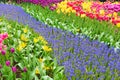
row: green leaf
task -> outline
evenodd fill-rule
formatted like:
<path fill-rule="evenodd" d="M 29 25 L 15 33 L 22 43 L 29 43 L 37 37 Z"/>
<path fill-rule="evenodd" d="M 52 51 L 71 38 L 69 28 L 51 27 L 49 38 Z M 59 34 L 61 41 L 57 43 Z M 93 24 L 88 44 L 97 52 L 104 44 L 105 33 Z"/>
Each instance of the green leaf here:
<path fill-rule="evenodd" d="M 53 80 L 51 77 L 47 76 L 43 76 L 42 75 L 41 80 Z"/>
<path fill-rule="evenodd" d="M 23 64 L 21 63 L 16 64 L 22 69 L 24 68 Z"/>

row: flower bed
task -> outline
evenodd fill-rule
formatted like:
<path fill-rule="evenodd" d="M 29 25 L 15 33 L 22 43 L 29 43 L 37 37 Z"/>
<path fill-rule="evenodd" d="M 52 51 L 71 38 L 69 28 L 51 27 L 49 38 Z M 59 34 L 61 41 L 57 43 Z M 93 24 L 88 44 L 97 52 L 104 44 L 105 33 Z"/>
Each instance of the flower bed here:
<path fill-rule="evenodd" d="M 90 39 L 94 40 L 98 40 L 106 43 L 117 48 L 120 48 L 120 45 L 119 40 L 120 42 L 119 35 L 120 35 L 119 28 L 118 28 L 114 25 L 110 24 L 112 23 L 103 22 L 105 21 L 99 22 L 99 21 L 94 19 L 92 20 L 87 17 L 79 17 L 74 14 L 75 13 L 68 14 L 70 15 L 66 14 L 60 12 L 58 15 L 58 11 L 52 11 L 47 8 L 44 8 L 44 9 L 38 5 L 31 4 L 27 4 L 27 3 L 25 4 L 21 4 L 21 5 L 24 9 L 25 11 L 29 13 L 36 18 L 36 19 L 41 21 L 45 23 L 54 27 L 55 27 L 65 30 L 73 32 L 75 34 L 85 34 L 90 37 Z"/>
<path fill-rule="evenodd" d="M 0 53 L 0 60 L 1 58 L 0 67 L 0 79 L 11 80 L 21 79 L 24 80 L 29 79 L 27 80 L 37 79 L 35 80 L 41 79 L 45 80 L 46 79 L 52 80 L 54 79 L 59 80 L 59 78 L 63 78 L 64 77 L 63 72 L 64 68 L 56 64 L 56 60 L 53 58 L 52 53 L 53 55 L 52 49 L 49 45 L 47 41 L 41 36 L 33 30 L 28 27 L 29 26 L 24 26 L 12 21 L 8 21 L 3 18 L 0 17 Z"/>
<path fill-rule="evenodd" d="M 81 17 L 85 17 L 86 16 L 92 19 L 94 19 L 94 18 L 100 21 L 109 21 L 116 25 L 118 26 L 116 27 L 120 27 L 119 23 L 120 25 L 120 16 L 118 16 L 118 12 L 120 11 L 119 6 L 120 8 L 120 3 L 115 3 L 113 4 L 109 2 L 102 3 L 98 2 L 84 2 L 80 0 L 77 1 L 67 2 L 66 1 L 66 6 L 69 8 L 70 7 L 74 10 L 76 11 L 76 15 L 79 16 L 80 14 Z M 60 3 L 63 4 L 61 6 L 64 4 Z"/>
<path fill-rule="evenodd" d="M 64 80 L 73 80 L 86 79 L 84 80 L 91 79 L 91 80 L 98 79 L 102 79 L 109 80 L 113 79 L 118 80 L 120 79 L 119 73 L 120 75 L 119 63 L 120 65 L 120 49 L 115 49 L 115 48 L 100 42 L 96 40 L 91 40 L 87 37 L 85 35 L 79 34 L 75 35 L 71 32 L 67 31 L 63 31 L 63 30 L 51 27 L 34 19 L 34 18 L 29 15 L 26 14 L 21 8 L 10 5 L 9 6 L 5 5 L 2 7 L 7 9 L 3 9 L 3 12 L 6 18 L 14 20 L 18 19 L 19 23 L 26 24 L 28 24 L 30 28 L 31 27 L 37 32 L 42 35 L 52 48 L 54 52 L 54 57 L 58 58 L 57 59 L 58 64 L 64 66 L 65 68 L 64 76 L 65 74 L 67 78 L 63 79 Z M 43 51 L 47 49 L 48 51 L 52 49 L 48 49 L 50 48 L 45 46 L 41 48 Z M 6 13 L 6 12 L 8 8 L 12 11 Z M 19 37 L 23 40 L 28 40 L 21 37 Z M 40 17 L 37 13 L 35 17 Z M 35 42 L 39 39 L 34 39 L 33 42 L 35 41 Z M 45 15 L 48 14 L 49 10 L 48 12 L 47 10 Z M 53 79 L 55 80 L 62 79 L 60 78 L 56 78 L 58 79 Z M 31 14 L 34 14 L 32 11 Z M 89 20 L 88 22 L 91 20 L 88 19 L 86 20 Z M 78 19 L 80 18 L 74 17 Z M 36 11 L 39 10 L 38 8 Z M 70 23 L 65 22 L 68 24 Z M 9 8 L 12 7 L 12 9 Z M 40 13 L 39 13 L 40 15 L 42 14 Z M 14 16 L 16 17 L 11 17 Z M 63 16 L 63 14 L 61 15 Z M 64 17 L 61 18 L 64 18 L 65 16 Z M 44 18 L 43 16 L 42 18 Z M 89 28 L 88 26 L 87 28 Z M 112 29 L 114 29 L 113 27 Z M 26 36 L 25 38 L 27 38 Z M 32 7 L 33 9 L 33 6 Z M 14 13 L 16 14 L 13 14 Z M 46 45 L 46 42 L 45 43 Z M 41 62 L 41 59 L 40 60 Z"/>

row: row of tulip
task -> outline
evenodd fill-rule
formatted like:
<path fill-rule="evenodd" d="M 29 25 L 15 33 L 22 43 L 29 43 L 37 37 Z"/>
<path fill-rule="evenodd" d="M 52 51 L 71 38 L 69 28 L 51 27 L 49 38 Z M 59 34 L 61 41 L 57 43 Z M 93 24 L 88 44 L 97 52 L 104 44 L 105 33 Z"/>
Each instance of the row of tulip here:
<path fill-rule="evenodd" d="M 119 28 L 116 27 L 116 26 L 106 22 L 100 22 L 94 19 L 95 20 L 92 20 L 86 17 L 82 18 L 84 17 L 79 17 L 73 14 L 72 13 L 68 15 L 68 14 L 61 13 L 61 11 L 58 15 L 58 9 L 54 11 L 49 10 L 49 8 L 43 8 L 38 5 L 23 3 L 24 4 L 20 4 L 20 6 L 22 6 L 26 12 L 30 13 L 33 16 L 38 20 L 39 20 L 45 23 L 54 27 L 55 27 L 65 30 L 73 32 L 75 34 L 80 34 L 78 33 L 85 34 L 90 37 L 90 38 L 94 40 L 95 39 L 97 39 L 98 40 L 106 43 L 117 48 L 120 48 L 120 46 L 119 41 L 120 41 L 119 37 L 120 31 L 119 33 Z M 71 8 L 67 8 L 70 10 L 70 9 L 72 10 Z M 65 8 L 64 11 L 67 11 Z"/>
<path fill-rule="evenodd" d="M 86 16 L 92 19 L 96 19 L 100 21 L 104 21 L 111 22 L 116 25 L 118 26 L 116 27 L 120 27 L 120 16 L 118 14 L 119 10 L 120 12 L 119 6 L 120 8 L 120 3 L 118 2 L 114 3 L 108 2 L 103 3 L 99 2 L 85 2 L 81 0 L 77 0 L 73 1 L 63 1 L 60 3 L 58 3 L 57 10 L 58 14 L 60 11 L 64 13 L 69 13 L 73 12 L 77 14 L 75 15 L 82 17 L 86 17 Z"/>
<path fill-rule="evenodd" d="M 86 1 L 88 2 L 81 0 L 74 0 L 76 1 L 67 0 L 61 1 L 63 0 L 50 0 L 46 1 L 42 0 L 38 1 L 40 0 L 19 0 L 17 1 L 26 2 L 30 2 L 36 4 L 40 4 L 42 7 L 49 6 L 49 9 L 53 10 L 57 9 L 58 14 L 61 10 L 64 13 L 72 13 L 70 12 L 76 13 L 77 16 L 85 17 L 86 16 L 92 18 L 90 19 L 94 19 L 94 18 L 100 21 L 109 21 L 118 26 L 119 28 L 120 26 L 120 16 L 119 18 L 118 13 L 120 10 L 119 8 L 120 6 L 119 2 L 112 3 L 110 2 L 100 3 L 102 2 L 96 2 L 94 1 L 90 2 Z"/>
<path fill-rule="evenodd" d="M 33 30 L 28 27 L 29 26 L 24 26 L 12 21 L 8 21 L 2 17 L 0 17 L 0 54 L 0 60 L 1 58 L 0 65 L 0 80 L 17 80 L 15 79 L 24 80 L 31 80 L 33 79 L 38 80 L 40 79 L 45 80 L 49 79 L 50 80 L 60 80 L 64 77 L 63 73 L 64 69 L 62 66 L 58 66 L 55 59 L 53 59 L 53 55 L 52 57 L 53 52 L 48 43 L 45 39 Z"/>

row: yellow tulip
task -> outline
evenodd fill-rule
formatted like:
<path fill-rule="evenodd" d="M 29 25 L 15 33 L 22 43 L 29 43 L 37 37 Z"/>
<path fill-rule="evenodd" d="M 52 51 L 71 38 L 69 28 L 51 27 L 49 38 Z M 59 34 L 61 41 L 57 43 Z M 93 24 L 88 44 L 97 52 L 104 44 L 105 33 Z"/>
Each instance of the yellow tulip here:
<path fill-rule="evenodd" d="M 23 42 L 19 45 L 23 48 L 26 47 L 27 44 L 24 42 Z"/>
<path fill-rule="evenodd" d="M 24 41 L 28 41 L 28 40 L 23 33 L 21 36 L 21 40 Z"/>
<path fill-rule="evenodd" d="M 39 38 L 34 38 L 33 42 L 36 43 L 39 41 Z"/>
<path fill-rule="evenodd" d="M 105 11 L 104 10 L 100 10 L 100 15 L 104 15 L 105 13 Z"/>
<path fill-rule="evenodd" d="M 42 47 L 43 50 L 48 52 L 51 51 L 52 51 L 52 49 L 45 45 L 43 46 Z"/>
<path fill-rule="evenodd" d="M 28 31 L 27 27 L 26 29 L 25 27 L 23 30 L 24 33 L 27 33 Z"/>
<path fill-rule="evenodd" d="M 48 70 L 51 68 L 49 67 L 44 66 L 43 69 Z"/>
<path fill-rule="evenodd" d="M 118 15 L 115 11 L 113 14 L 113 17 L 117 17 Z"/>
<path fill-rule="evenodd" d="M 111 14 L 106 15 L 109 17 L 110 17 L 113 15 Z"/>
<path fill-rule="evenodd" d="M 74 10 L 72 10 L 72 13 L 76 13 L 76 11 Z"/>
<path fill-rule="evenodd" d="M 17 49 L 18 51 L 22 51 L 20 50 L 24 49 L 20 46 L 18 46 Z"/>
<path fill-rule="evenodd" d="M 38 68 L 35 69 L 35 74 L 40 74 L 40 72 Z"/>
<path fill-rule="evenodd" d="M 24 48 L 25 48 L 27 44 L 25 42 L 21 42 L 17 48 L 18 51 L 20 51 Z"/>
<path fill-rule="evenodd" d="M 116 26 L 119 27 L 120 27 L 120 23 L 117 23 Z"/>
<path fill-rule="evenodd" d="M 43 61 L 43 60 L 44 59 L 40 58 L 38 59 L 41 64 Z"/>
<path fill-rule="evenodd" d="M 82 4 L 82 8 L 87 11 L 90 11 L 91 9 L 90 10 L 91 2 L 83 2 Z"/>
<path fill-rule="evenodd" d="M 85 14 L 81 14 L 80 18 L 81 16 L 82 18 L 87 16 Z"/>
<path fill-rule="evenodd" d="M 39 36 L 39 40 L 43 41 L 45 39 L 41 36 Z"/>

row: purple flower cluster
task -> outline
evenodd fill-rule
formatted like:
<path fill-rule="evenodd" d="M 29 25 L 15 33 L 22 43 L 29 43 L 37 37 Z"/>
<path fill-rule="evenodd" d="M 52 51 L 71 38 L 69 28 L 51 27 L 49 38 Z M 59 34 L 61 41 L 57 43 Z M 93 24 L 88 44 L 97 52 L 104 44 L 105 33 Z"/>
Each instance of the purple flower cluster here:
<path fill-rule="evenodd" d="M 53 48 L 55 53 L 54 56 L 57 58 L 59 65 L 63 65 L 65 68 L 65 74 L 67 75 L 68 79 L 68 80 L 72 80 L 72 77 L 76 76 L 76 79 L 85 78 L 81 76 L 87 75 L 87 76 L 91 75 L 95 75 L 99 74 L 101 78 L 101 76 L 107 77 L 108 76 L 113 76 L 114 72 L 115 74 L 119 74 L 120 72 L 120 67 L 119 69 L 120 63 L 120 49 L 116 49 L 116 50 L 112 47 L 110 47 L 107 45 L 103 43 L 101 43 L 97 41 L 90 41 L 90 39 L 85 36 L 80 35 L 76 35 L 76 36 L 69 32 L 65 32 L 61 30 L 55 28 L 47 27 L 46 28 L 42 28 L 42 30 L 40 31 L 44 37 L 48 40 L 49 44 L 50 42 Z M 49 33 L 43 33 L 47 31 Z M 105 76 L 103 76 L 107 74 L 109 75 Z M 115 71 L 117 70 L 118 72 Z M 96 75 L 95 78 L 96 80 Z"/>
<path fill-rule="evenodd" d="M 110 10 L 108 11 L 119 12 L 120 10 L 120 4 L 107 4 L 106 6 L 105 4 L 105 9 Z"/>
<path fill-rule="evenodd" d="M 110 80 L 116 78 L 118 78 L 120 74 L 120 49 L 116 49 L 105 44 L 106 43 L 101 43 L 97 41 L 96 40 L 92 41 L 87 37 L 84 35 L 78 34 L 80 35 L 74 35 L 73 33 L 61 30 L 61 29 L 54 28 L 47 25 L 39 21 L 38 21 L 25 12 L 19 7 L 14 6 L 10 5 L 0 4 L 0 16 L 3 15 L 7 18 L 10 19 L 17 21 L 16 20 L 20 23 L 30 26 L 32 28 L 34 28 L 34 30 L 42 35 L 49 43 L 52 47 L 54 51 L 54 56 L 57 58 L 58 62 L 59 65 L 63 65 L 65 68 L 65 73 L 68 79 L 69 80 L 78 80 L 82 79 L 87 80 L 93 79 L 91 80 L 99 80 L 103 79 L 106 80 Z M 86 77 L 87 75 L 87 79 Z M 74 77 L 76 78 L 73 78 Z"/>

